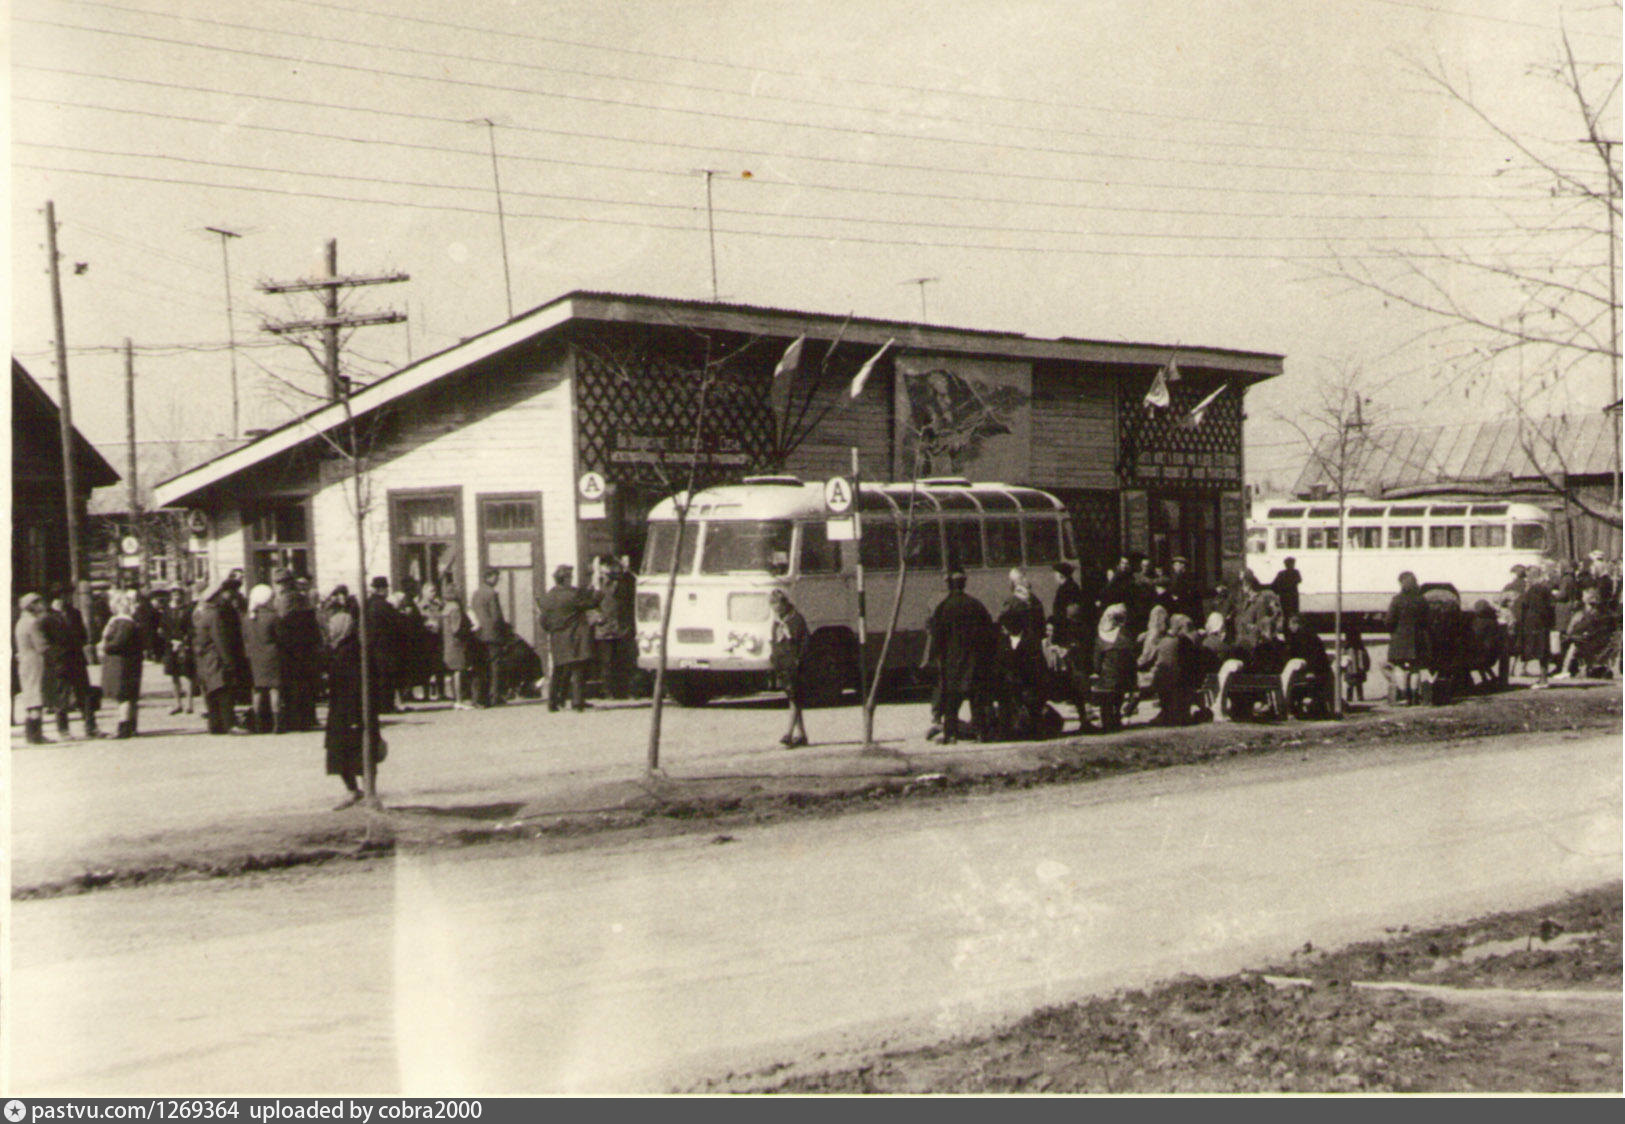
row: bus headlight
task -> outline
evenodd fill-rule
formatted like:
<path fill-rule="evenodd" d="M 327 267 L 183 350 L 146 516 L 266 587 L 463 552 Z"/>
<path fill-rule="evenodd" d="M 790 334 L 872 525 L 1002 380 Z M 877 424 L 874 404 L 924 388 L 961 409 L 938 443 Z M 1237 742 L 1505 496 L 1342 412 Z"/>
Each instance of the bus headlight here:
<path fill-rule="evenodd" d="M 659 649 L 659 631 L 646 631 L 639 633 L 637 638 L 640 651 L 645 654 L 654 654 Z"/>
<path fill-rule="evenodd" d="M 769 601 L 766 593 L 733 593 L 728 596 L 727 604 L 728 620 L 735 622 L 755 622 L 766 621 L 769 616 Z"/>

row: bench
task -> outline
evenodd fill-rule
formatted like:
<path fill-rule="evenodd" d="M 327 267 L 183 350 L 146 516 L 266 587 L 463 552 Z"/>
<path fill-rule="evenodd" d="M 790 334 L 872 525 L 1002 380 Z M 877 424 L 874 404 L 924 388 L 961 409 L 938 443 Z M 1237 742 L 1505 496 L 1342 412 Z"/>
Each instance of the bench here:
<path fill-rule="evenodd" d="M 1235 672 L 1229 677 L 1224 687 L 1223 700 L 1217 699 L 1217 680 L 1214 676 L 1215 701 L 1241 702 L 1249 704 L 1249 708 L 1260 703 L 1267 706 L 1273 717 L 1284 718 L 1289 717 L 1289 710 L 1282 686 L 1281 678 L 1279 674 Z M 1219 708 L 1214 706 L 1215 715 L 1219 713 Z"/>

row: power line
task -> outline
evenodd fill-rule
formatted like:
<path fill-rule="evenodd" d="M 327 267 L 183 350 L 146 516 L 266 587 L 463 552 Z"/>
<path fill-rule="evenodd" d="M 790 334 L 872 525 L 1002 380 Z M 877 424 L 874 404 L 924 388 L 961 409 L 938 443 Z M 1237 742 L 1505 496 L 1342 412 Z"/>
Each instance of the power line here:
<path fill-rule="evenodd" d="M 978 180 L 1007 179 L 1075 186 L 1082 184 L 1116 190 L 1166 190 L 1247 195 L 1381 200 L 1482 201 L 1504 203 L 1510 198 L 1504 193 L 1376 191 L 1251 187 L 1224 184 L 1141 181 L 1073 175 L 1065 176 L 1009 170 L 1001 167 L 967 168 L 756 149 L 735 146 L 619 136 L 550 127 L 507 125 L 508 130 L 637 146 L 641 148 L 672 148 L 714 156 L 718 153 L 769 159 L 786 159 L 834 165 L 971 177 Z M 13 70 L 28 70 L 86 78 L 274 102 L 461 125 L 465 119 L 359 106 L 340 106 L 272 95 L 218 90 L 173 83 L 14 62 Z"/>
<path fill-rule="evenodd" d="M 752 185 L 905 198 L 920 198 L 954 202 L 977 202 L 1104 212 L 1236 218 L 1294 219 L 1313 218 L 1329 221 L 1426 221 L 1462 217 L 1457 214 L 1330 214 L 1310 211 L 1288 212 L 1238 212 L 1232 209 L 1168 208 L 1127 206 L 1070 200 L 1042 200 L 992 195 L 972 195 L 770 179 L 753 173 L 748 180 Z M 136 108 L 17 95 L 11 100 L 205 125 L 216 128 L 246 129 L 299 137 L 383 146 L 484 158 L 486 154 L 474 149 L 311 130 L 175 114 Z M 689 179 L 689 171 L 505 152 L 505 160 Z M 1508 197 L 1505 203 L 1549 203 L 1544 196 L 1535 198 Z M 355 108 L 316 102 L 300 102 L 314 107 L 337 109 Z M 257 96 L 196 88 L 197 92 L 234 96 Z M 622 143 L 618 138 L 601 138 Z"/>
<path fill-rule="evenodd" d="M 1322 235 L 1318 234 L 1215 234 L 1192 232 L 1089 231 L 1061 228 L 895 219 L 782 211 L 764 211 L 716 206 L 715 213 L 749 217 L 973 231 L 995 233 L 1062 235 L 1070 237 L 1173 239 L 1197 241 L 1282 241 L 1351 242 L 1430 240 L 1427 234 Z M 87 155 L 148 160 L 160 160 L 232 170 L 438 190 L 474 192 L 483 190 L 476 186 L 291 169 L 208 160 L 157 153 L 132 152 L 19 140 L 17 145 Z M 601 206 L 644 208 L 693 213 L 692 204 L 525 191 L 509 188 L 506 195 Z M 1523 232 L 1496 231 L 1489 233 L 1460 233 L 1449 236 L 1449 241 L 1500 239 Z"/>
<path fill-rule="evenodd" d="M 632 109 L 647 113 L 666 113 L 705 119 L 819 131 L 867 138 L 884 137 L 924 144 L 950 144 L 1006 152 L 1016 151 L 1090 159 L 1115 159 L 1233 169 L 1287 171 L 1321 175 L 1368 175 L 1482 178 L 1492 174 L 1408 169 L 1329 168 L 1298 164 L 1246 163 L 1228 160 L 1205 160 L 1162 153 L 1154 156 L 1117 152 L 1085 152 L 1073 149 L 954 137 L 934 137 L 891 131 L 779 119 L 674 106 L 653 105 L 629 99 L 518 87 L 445 75 L 428 75 L 237 47 L 228 47 L 120 29 L 91 27 L 14 14 L 13 21 L 74 31 L 299 65 L 323 67 L 365 75 Z"/>
<path fill-rule="evenodd" d="M 1180 123 L 1201 122 L 1242 128 L 1395 138 L 1436 142 L 1435 135 L 1308 125 L 1284 126 L 1220 117 L 1197 117 L 1132 108 L 1094 106 L 1080 103 L 983 91 L 914 85 L 859 76 L 831 76 L 809 71 L 784 70 L 723 60 L 713 60 L 668 52 L 599 44 L 531 33 L 468 25 L 401 13 L 309 0 L 283 0 L 304 7 L 509 39 L 519 41 L 570 47 L 641 58 L 721 68 L 757 75 L 775 75 L 802 81 L 836 81 L 846 85 L 1029 106 L 1111 113 Z M 1459 138 L 1461 143 L 1480 143 Z"/>
<path fill-rule="evenodd" d="M 1555 33 L 1561 29 L 1549 24 L 1487 14 L 1478 11 L 1441 9 L 1409 0 L 1362 0 L 1362 2 L 1375 3 L 1423 12 L 1452 19 L 1475 19 L 1504 25 L 1537 29 Z M 1614 38 L 1617 42 L 1617 36 L 1606 36 L 1598 32 L 1576 30 L 1568 33 L 1593 37 Z"/>
<path fill-rule="evenodd" d="M 927 242 L 903 238 L 888 239 L 844 235 L 720 228 L 717 233 L 731 236 L 955 250 L 1194 260 L 1344 261 L 1369 259 L 1393 260 L 1392 255 L 1349 254 L 1164 252 L 1081 248 L 1050 245 L 1038 246 L 1007 246 L 981 243 Z M 11 166 L 50 173 L 77 175 L 315 199 L 378 206 L 489 215 L 488 209 L 450 204 L 428 204 L 417 201 L 365 199 L 326 192 L 216 183 L 208 181 L 62 167 L 18 161 Z M 580 216 L 508 211 L 509 217 L 571 223 L 590 222 L 616 226 L 669 230 L 693 235 L 694 227 L 638 220 L 597 217 L 587 221 Z M 1548 254 L 1529 258 L 1535 264 L 1549 262 Z"/>
<path fill-rule="evenodd" d="M 627 75 L 422 48 L 278 28 L 266 28 L 220 20 L 133 8 L 97 0 L 58 0 L 76 5 L 168 19 L 260 35 L 271 34 L 337 45 L 420 56 L 433 59 L 509 67 L 545 73 L 672 88 L 759 101 L 768 101 L 893 117 L 901 115 L 930 121 L 992 129 L 1020 128 L 1027 131 L 1099 139 L 1145 142 L 1145 137 L 1004 120 L 991 121 L 922 112 L 892 105 L 880 107 L 780 95 L 635 75 Z M 1432 153 L 1389 150 L 1351 152 L 1345 149 L 1199 138 L 1184 143 L 1212 147 L 1354 155 L 1374 155 L 1395 159 L 1439 159 Z M 909 134 L 879 132 L 873 135 L 900 136 L 920 140 L 946 139 Z M 1150 157 L 1125 156 L 1130 159 L 1154 159 Z M 804 123 L 773 121 L 782 125 Z M 1242 165 L 1250 167 L 1275 167 L 1270 165 Z M 1414 172 L 1400 172 L 1394 174 L 1426 174 Z M 232 50 L 210 45 L 210 49 Z M 1186 118 L 1185 123 L 1201 118 Z"/>

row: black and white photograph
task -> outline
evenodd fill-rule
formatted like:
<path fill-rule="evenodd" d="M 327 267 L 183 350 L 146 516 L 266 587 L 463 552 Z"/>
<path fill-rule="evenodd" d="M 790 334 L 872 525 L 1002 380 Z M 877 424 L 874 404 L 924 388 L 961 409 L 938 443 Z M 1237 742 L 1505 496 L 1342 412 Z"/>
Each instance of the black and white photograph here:
<path fill-rule="evenodd" d="M 1622 1095 L 1622 991 L 1621 3 L 1617 0 L 7 0 L 11 414 L 11 750 L 0 772 L 6 901 L 0 913 L 0 1089 L 17 1124 L 51 1098 L 179 1098 L 190 1114 L 235 1116 L 240 1097 L 478 1118 L 488 1097 Z"/>

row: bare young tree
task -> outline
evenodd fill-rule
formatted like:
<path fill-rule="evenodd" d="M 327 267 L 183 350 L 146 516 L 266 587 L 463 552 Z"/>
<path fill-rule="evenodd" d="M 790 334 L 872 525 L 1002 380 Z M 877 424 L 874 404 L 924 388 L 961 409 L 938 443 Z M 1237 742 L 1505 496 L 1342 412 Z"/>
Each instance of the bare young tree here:
<path fill-rule="evenodd" d="M 1621 176 L 1618 159 L 1621 78 L 1617 64 L 1581 62 L 1563 31 L 1552 62 L 1532 69 L 1527 77 L 1545 90 L 1556 89 L 1573 111 L 1574 131 L 1569 137 L 1539 137 L 1520 132 L 1486 107 L 1466 76 L 1452 72 L 1441 58 L 1414 64 L 1416 74 L 1450 104 L 1464 111 L 1507 150 L 1507 161 L 1495 175 L 1526 185 L 1525 199 L 1540 211 L 1503 209 L 1501 234 L 1487 249 L 1468 249 L 1447 235 L 1431 235 L 1426 250 L 1381 252 L 1337 261 L 1330 275 L 1425 315 L 1434 324 L 1428 334 L 1446 345 L 1448 379 L 1481 386 L 1496 376 L 1497 361 L 1514 359 L 1520 372 L 1510 406 L 1535 439 L 1525 450 L 1555 493 L 1613 527 L 1621 526 L 1618 414 L 1615 423 L 1612 503 L 1606 506 L 1574 491 L 1539 437 L 1579 376 L 1608 372 L 1614 411 L 1620 398 L 1620 309 L 1616 250 L 1621 208 Z"/>

